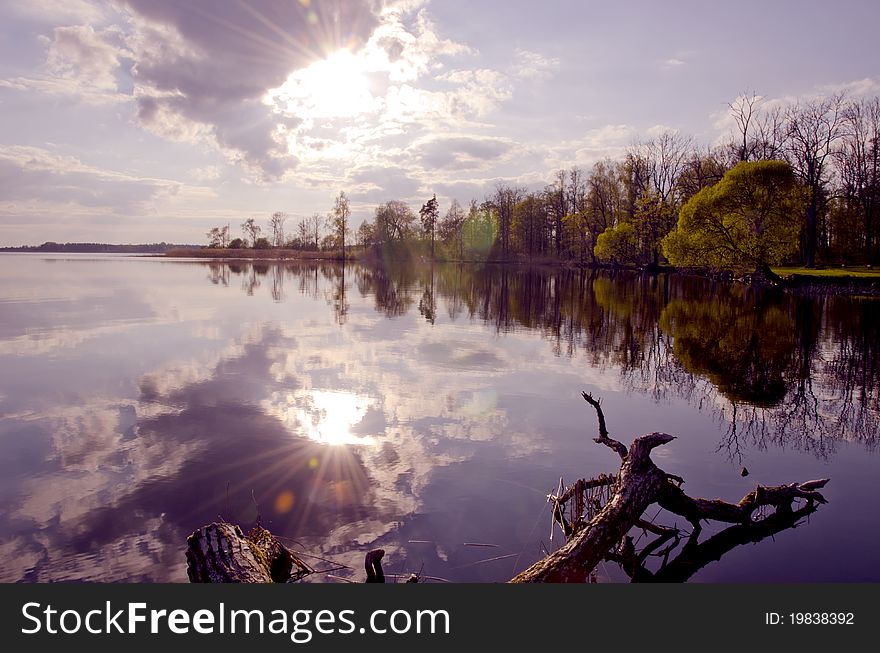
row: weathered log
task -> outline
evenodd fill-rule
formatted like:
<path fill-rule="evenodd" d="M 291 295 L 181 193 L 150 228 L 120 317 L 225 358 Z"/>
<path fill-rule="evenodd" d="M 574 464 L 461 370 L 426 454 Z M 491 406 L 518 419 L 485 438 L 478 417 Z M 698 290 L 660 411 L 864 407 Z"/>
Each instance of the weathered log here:
<path fill-rule="evenodd" d="M 651 449 L 674 440 L 674 436 L 662 433 L 653 433 L 636 439 L 624 457 L 620 470 L 616 492 L 600 513 L 561 548 L 533 565 L 512 579 L 513 583 L 561 582 L 586 582 L 590 573 L 603 558 L 607 552 L 616 546 L 642 515 L 647 507 L 654 502 L 667 477 L 650 459 Z M 596 440 L 610 440 L 607 436 Z"/>
<path fill-rule="evenodd" d="M 284 582 L 312 573 L 312 569 L 302 561 L 267 530 L 257 524 L 246 537 L 240 526 L 222 522 L 215 522 L 192 533 L 187 539 L 186 561 L 189 580 L 194 583 L 261 583 Z M 295 566 L 296 572 L 292 574 Z"/>
<path fill-rule="evenodd" d="M 769 487 L 759 486 L 736 503 L 690 497 L 680 488 L 684 480 L 658 468 L 649 457 L 655 447 L 670 442 L 675 437 L 661 433 L 654 433 L 637 438 L 629 449 L 609 436 L 600 402 L 584 392 L 583 397 L 596 410 L 598 421 L 598 436 L 595 441 L 614 450 L 623 460 L 617 477 L 604 476 L 588 481 L 581 480 L 557 497 L 551 495 L 548 499 L 554 503 L 553 516 L 562 526 L 569 541 L 562 547 L 511 579 L 513 583 L 542 582 L 585 582 L 597 564 L 604 559 L 618 562 L 633 580 L 685 580 L 699 569 L 741 543 L 755 542 L 785 529 L 794 527 L 802 517 L 815 511 L 815 504 L 827 502 L 817 490 L 825 486 L 829 479 Z M 603 485 L 608 478 L 616 478 L 613 495 L 601 511 L 583 525 L 566 522 L 562 508 L 565 501 L 581 496 L 585 488 Z M 680 556 L 667 566 L 668 557 L 684 536 L 678 529 L 656 525 L 641 518 L 645 510 L 652 503 L 686 518 L 694 527 Z M 700 521 L 709 519 L 738 524 L 699 544 Z M 637 553 L 633 541 L 627 534 L 635 525 L 658 536 Z M 664 563 L 655 575 L 645 567 L 645 560 L 673 538 L 675 543 L 663 550 Z M 776 510 L 769 516 L 753 521 L 756 510 L 770 505 Z M 792 507 L 796 499 L 806 500 L 806 506 L 797 510 Z"/>

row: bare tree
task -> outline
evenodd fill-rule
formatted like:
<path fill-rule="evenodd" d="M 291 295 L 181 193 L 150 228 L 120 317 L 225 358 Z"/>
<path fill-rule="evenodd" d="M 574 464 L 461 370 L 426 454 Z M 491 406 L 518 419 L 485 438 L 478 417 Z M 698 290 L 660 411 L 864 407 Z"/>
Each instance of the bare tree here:
<path fill-rule="evenodd" d="M 845 99 L 843 94 L 836 94 L 826 98 L 798 103 L 787 111 L 788 135 L 786 150 L 790 162 L 803 182 L 812 192 L 806 215 L 806 225 L 803 244 L 804 261 L 807 267 L 815 266 L 818 241 L 818 212 L 820 200 L 826 191 L 829 170 L 826 164 L 833 153 L 836 143 L 844 134 Z"/>
<path fill-rule="evenodd" d="M 693 139 L 674 131 L 666 131 L 650 140 L 636 145 L 631 151 L 631 156 L 634 162 L 638 162 L 642 168 L 641 172 L 646 175 L 647 184 L 642 194 L 636 198 L 633 210 L 633 218 L 639 229 L 641 236 L 643 255 L 650 256 L 653 265 L 659 264 L 659 242 L 674 226 L 680 202 L 679 178 L 686 167 L 693 148 Z"/>
<path fill-rule="evenodd" d="M 442 240 L 447 243 L 454 243 L 459 258 L 463 258 L 463 225 L 466 217 L 466 213 L 457 200 L 453 199 L 449 209 L 440 223 L 439 228 L 439 234 Z"/>
<path fill-rule="evenodd" d="M 221 227 L 214 227 L 206 233 L 209 239 L 209 247 L 214 248 L 226 248 L 228 245 L 230 240 L 229 229 L 229 225 Z"/>
<path fill-rule="evenodd" d="M 255 246 L 256 242 L 260 235 L 261 229 L 254 218 L 249 218 L 241 224 L 242 231 L 245 237 L 245 241 L 250 244 L 251 248 Z"/>
<path fill-rule="evenodd" d="M 283 247 L 285 243 L 284 238 L 284 225 L 287 219 L 287 215 L 282 212 L 274 212 L 270 218 L 269 222 L 269 226 L 272 233 L 272 245 L 278 248 Z"/>
<path fill-rule="evenodd" d="M 509 186 L 502 183 L 496 185 L 495 192 L 490 202 L 497 211 L 498 215 L 499 236 L 502 258 L 506 260 L 510 257 L 511 232 L 514 212 L 514 208 L 524 194 L 524 189 Z"/>
<path fill-rule="evenodd" d="M 319 244 L 321 232 L 321 227 L 323 223 L 322 216 L 318 213 L 314 213 L 309 220 L 310 222 L 310 230 L 311 238 L 314 243 L 314 249 L 319 251 Z"/>
<path fill-rule="evenodd" d="M 755 141 L 753 149 L 754 157 L 759 160 L 771 160 L 784 158 L 784 151 L 787 139 L 786 115 L 781 104 L 769 108 L 764 106 L 755 121 Z"/>
<path fill-rule="evenodd" d="M 555 175 L 553 184 L 549 185 L 545 187 L 544 194 L 549 216 L 551 223 L 556 256 L 560 258 L 562 250 L 563 222 L 565 217 L 569 212 L 568 197 L 566 193 L 566 170 L 558 170 Z"/>
<path fill-rule="evenodd" d="M 416 216 L 410 207 L 402 201 L 392 200 L 376 208 L 375 218 L 377 242 L 386 243 L 403 241 L 412 235 L 416 220 Z"/>
<path fill-rule="evenodd" d="M 876 259 L 874 244 L 878 227 L 878 204 L 880 204 L 880 97 L 873 98 L 850 103 L 844 110 L 845 133 L 835 154 L 842 183 L 844 198 L 860 215 L 863 232 L 862 236 L 866 260 L 873 263 Z"/>
<path fill-rule="evenodd" d="M 750 135 L 750 129 L 757 112 L 756 109 L 762 98 L 752 91 L 741 94 L 738 98 L 728 105 L 730 113 L 736 124 L 738 132 L 738 137 L 736 147 L 738 161 L 748 161 L 753 160 L 755 140 Z"/>
<path fill-rule="evenodd" d="M 330 217 L 331 228 L 336 238 L 340 243 L 342 250 L 342 258 L 345 259 L 345 242 L 346 234 L 351 231 L 348 226 L 348 221 L 351 214 L 349 201 L 344 192 L 340 191 L 334 202 L 334 207 Z"/>

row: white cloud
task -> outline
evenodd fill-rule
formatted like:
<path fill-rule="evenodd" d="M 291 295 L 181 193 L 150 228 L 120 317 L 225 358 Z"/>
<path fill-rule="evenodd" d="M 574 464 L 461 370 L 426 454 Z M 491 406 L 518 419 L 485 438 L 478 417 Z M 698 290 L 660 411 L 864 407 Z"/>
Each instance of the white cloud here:
<path fill-rule="evenodd" d="M 515 67 L 512 74 L 520 78 L 527 79 L 538 79 L 550 77 L 553 73 L 553 69 L 557 68 L 561 61 L 557 58 L 546 57 L 538 53 L 523 49 L 517 48 L 515 52 Z"/>

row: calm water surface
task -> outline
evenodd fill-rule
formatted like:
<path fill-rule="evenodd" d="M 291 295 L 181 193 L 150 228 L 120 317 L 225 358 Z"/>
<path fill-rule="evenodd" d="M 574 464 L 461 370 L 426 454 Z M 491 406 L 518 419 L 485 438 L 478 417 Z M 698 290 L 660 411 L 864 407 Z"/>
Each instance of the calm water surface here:
<path fill-rule="evenodd" d="M 880 536 L 880 460 L 876 451 L 880 405 L 880 300 L 843 297 L 800 298 L 690 278 L 456 266 L 386 267 L 228 263 L 83 256 L 0 255 L 0 581 L 185 581 L 184 540 L 193 529 L 221 517 L 249 526 L 257 519 L 309 552 L 360 568 L 365 550 L 382 546 L 388 572 L 416 571 L 456 581 L 503 581 L 559 544 L 544 496 L 560 482 L 617 470 L 614 453 L 593 443 L 596 417 L 579 396 L 583 389 L 603 397 L 611 434 L 626 442 L 641 433 L 662 429 L 679 437 L 653 455 L 661 468 L 684 477 L 689 494 L 736 501 L 755 486 L 830 477 L 829 501 L 801 527 L 731 552 L 694 575 L 696 581 L 880 581 L 876 544 Z M 598 580 L 622 580 L 622 574 L 610 562 L 597 570 Z"/>

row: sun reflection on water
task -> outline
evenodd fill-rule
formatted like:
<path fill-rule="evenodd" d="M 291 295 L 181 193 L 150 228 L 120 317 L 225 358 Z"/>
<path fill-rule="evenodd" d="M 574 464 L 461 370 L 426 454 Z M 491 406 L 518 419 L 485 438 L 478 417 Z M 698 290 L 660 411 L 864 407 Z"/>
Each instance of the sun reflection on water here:
<path fill-rule="evenodd" d="M 269 410 L 280 418 L 290 430 L 304 436 L 313 441 L 328 445 L 373 445 L 376 441 L 374 437 L 355 433 L 355 428 L 363 419 L 369 409 L 376 401 L 372 398 L 345 391 L 329 390 L 311 390 L 304 393 L 275 393 L 269 403 Z"/>

